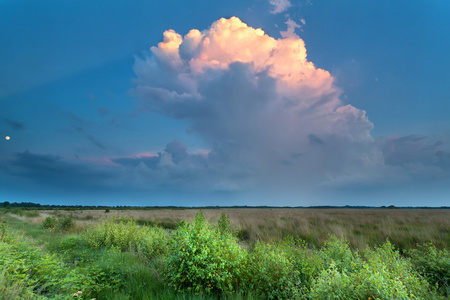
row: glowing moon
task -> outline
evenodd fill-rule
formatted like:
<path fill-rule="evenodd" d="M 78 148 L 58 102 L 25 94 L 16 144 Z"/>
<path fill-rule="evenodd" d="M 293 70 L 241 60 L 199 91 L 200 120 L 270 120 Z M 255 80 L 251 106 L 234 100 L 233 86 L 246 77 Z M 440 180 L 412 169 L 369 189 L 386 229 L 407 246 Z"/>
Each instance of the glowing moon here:
<path fill-rule="evenodd" d="M 10 140 L 10 137 L 8 136 L 5 137 L 6 140 Z"/>

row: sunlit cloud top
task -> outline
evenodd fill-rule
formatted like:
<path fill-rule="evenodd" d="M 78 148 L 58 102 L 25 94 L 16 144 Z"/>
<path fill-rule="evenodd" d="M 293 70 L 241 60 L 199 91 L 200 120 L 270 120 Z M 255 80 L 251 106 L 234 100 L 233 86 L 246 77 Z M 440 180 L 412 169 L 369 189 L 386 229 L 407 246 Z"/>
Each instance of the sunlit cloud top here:
<path fill-rule="evenodd" d="M 328 71 L 316 67 L 308 60 L 304 41 L 294 34 L 281 39 L 276 39 L 265 34 L 263 30 L 250 27 L 237 17 L 215 21 L 208 30 L 201 31 L 194 29 L 183 37 L 171 29 L 164 33 L 164 40 L 145 57 L 137 59 L 134 68 L 137 76 L 134 93 L 151 109 L 169 117 L 188 120 L 193 131 L 215 146 L 209 155 L 208 166 L 225 165 L 230 171 L 242 174 L 231 186 L 245 189 L 274 180 L 273 184 L 285 184 L 290 185 L 299 180 L 309 184 L 322 184 L 344 173 L 348 176 L 356 168 L 379 163 L 379 153 L 369 145 L 374 142 L 369 132 L 373 126 L 363 111 L 349 105 L 342 105 L 339 98 L 340 89 L 334 85 L 334 80 Z M 278 175 L 276 179 L 270 178 L 274 171 Z"/>

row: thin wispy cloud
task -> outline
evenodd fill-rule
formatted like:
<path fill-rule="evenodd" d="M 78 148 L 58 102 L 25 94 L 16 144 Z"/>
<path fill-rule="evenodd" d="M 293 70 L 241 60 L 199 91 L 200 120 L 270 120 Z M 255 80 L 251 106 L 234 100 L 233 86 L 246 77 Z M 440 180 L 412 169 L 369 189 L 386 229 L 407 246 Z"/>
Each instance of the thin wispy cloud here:
<path fill-rule="evenodd" d="M 7 118 L 4 118 L 3 121 L 6 124 L 12 129 L 17 130 L 23 130 L 25 127 L 25 123 L 23 122 L 21 122 Z"/>
<path fill-rule="evenodd" d="M 285 31 L 281 31 L 280 33 L 283 38 L 299 38 L 299 37 L 295 32 L 295 31 L 298 27 L 300 29 L 302 26 L 298 24 L 290 18 L 289 17 L 285 23 L 287 26 L 287 30 Z M 302 18 L 302 24 L 305 24 L 305 22 Z"/>
<path fill-rule="evenodd" d="M 271 11 L 271 14 L 276 14 L 281 13 L 285 11 L 290 7 L 291 7 L 291 4 L 289 0 L 270 0 L 270 3 L 273 7 Z"/>

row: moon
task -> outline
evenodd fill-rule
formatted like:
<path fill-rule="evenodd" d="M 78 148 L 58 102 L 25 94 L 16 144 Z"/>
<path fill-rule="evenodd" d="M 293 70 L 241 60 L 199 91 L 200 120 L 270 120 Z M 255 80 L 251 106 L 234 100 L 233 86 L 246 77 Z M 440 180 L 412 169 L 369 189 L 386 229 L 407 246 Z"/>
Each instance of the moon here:
<path fill-rule="evenodd" d="M 6 140 L 10 140 L 10 136 L 6 136 L 5 138 Z"/>

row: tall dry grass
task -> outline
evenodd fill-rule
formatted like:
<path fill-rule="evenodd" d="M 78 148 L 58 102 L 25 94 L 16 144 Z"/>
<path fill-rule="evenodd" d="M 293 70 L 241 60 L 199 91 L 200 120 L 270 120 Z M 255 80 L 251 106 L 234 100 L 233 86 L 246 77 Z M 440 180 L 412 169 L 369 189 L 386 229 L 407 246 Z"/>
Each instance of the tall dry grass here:
<path fill-rule="evenodd" d="M 362 248 L 381 244 L 388 239 L 399 249 L 409 249 L 418 244 L 431 242 L 439 248 L 450 249 L 450 210 L 442 209 L 323 209 L 289 208 L 223 208 L 221 209 L 204 209 L 203 212 L 208 222 L 216 222 L 222 213 L 226 214 L 241 239 L 245 242 L 252 243 L 259 240 L 267 242 L 279 241 L 288 236 L 298 237 L 304 239 L 311 245 L 320 246 L 332 235 L 346 239 L 353 248 Z M 115 216 L 124 217 L 130 217 L 142 223 L 155 223 L 167 228 L 172 228 L 182 220 L 192 222 L 199 211 L 198 209 L 168 209 L 146 210 L 116 210 L 112 209 L 107 213 L 102 210 L 56 211 L 40 211 L 40 217 L 30 219 L 38 224 L 48 216 L 71 214 L 81 227 L 86 227 L 95 224 L 101 219 Z"/>

